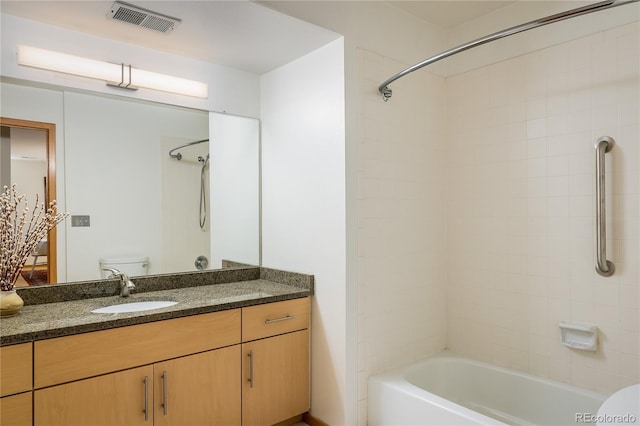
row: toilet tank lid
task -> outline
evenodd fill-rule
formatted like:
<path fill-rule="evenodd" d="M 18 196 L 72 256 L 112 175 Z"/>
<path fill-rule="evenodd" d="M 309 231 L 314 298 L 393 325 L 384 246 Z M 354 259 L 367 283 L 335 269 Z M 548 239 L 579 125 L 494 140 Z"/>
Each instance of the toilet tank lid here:
<path fill-rule="evenodd" d="M 101 264 L 118 264 L 137 263 L 141 263 L 148 262 L 148 257 L 144 257 L 140 256 L 142 257 L 132 257 L 110 258 L 101 258 L 100 261 Z"/>

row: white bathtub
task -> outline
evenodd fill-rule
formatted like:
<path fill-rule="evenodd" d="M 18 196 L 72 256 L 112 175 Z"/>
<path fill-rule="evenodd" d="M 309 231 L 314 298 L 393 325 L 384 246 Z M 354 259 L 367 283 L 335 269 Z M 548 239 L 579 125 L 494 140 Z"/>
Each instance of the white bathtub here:
<path fill-rule="evenodd" d="M 429 425 L 466 425 L 473 424 L 496 425 L 510 424 L 517 425 L 574 425 L 582 423 L 577 416 L 585 414 L 595 415 L 606 396 L 530 375 L 445 353 L 408 366 L 370 377 L 368 387 L 368 424 L 372 426 Z"/>

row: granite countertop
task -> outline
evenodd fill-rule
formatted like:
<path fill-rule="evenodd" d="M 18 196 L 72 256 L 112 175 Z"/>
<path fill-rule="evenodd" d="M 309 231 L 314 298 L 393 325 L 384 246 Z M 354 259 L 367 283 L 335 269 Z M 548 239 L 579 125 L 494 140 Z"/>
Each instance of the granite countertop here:
<path fill-rule="evenodd" d="M 18 292 L 26 302 L 19 315 L 0 318 L 0 346 L 8 345 L 144 323 L 304 297 L 312 295 L 314 283 L 312 275 L 299 274 L 258 267 L 245 268 L 235 268 L 184 274 L 173 274 L 133 278 L 137 288 L 128 298 L 119 297 L 118 280 L 111 280 L 53 285 L 38 289 L 26 289 Z M 91 310 L 115 304 L 162 300 L 179 302 L 172 306 L 146 311 L 112 314 L 95 314 Z"/>

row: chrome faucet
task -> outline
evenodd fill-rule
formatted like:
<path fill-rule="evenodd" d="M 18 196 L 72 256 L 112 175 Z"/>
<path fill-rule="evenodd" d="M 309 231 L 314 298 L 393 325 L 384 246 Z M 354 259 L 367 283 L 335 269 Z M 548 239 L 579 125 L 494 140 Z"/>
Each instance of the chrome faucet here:
<path fill-rule="evenodd" d="M 105 271 L 111 272 L 111 276 L 108 278 L 120 278 L 120 297 L 128 297 L 131 291 L 135 290 L 135 285 L 130 279 L 128 275 L 117 270 L 113 268 L 103 268 L 104 272 Z"/>

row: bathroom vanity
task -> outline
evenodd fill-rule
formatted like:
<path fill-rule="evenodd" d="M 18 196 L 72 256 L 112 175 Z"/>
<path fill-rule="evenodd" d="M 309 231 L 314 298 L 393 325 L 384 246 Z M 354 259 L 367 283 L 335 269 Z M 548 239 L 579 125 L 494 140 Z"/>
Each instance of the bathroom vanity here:
<path fill-rule="evenodd" d="M 179 302 L 172 306 L 150 311 L 119 314 L 97 314 L 89 312 L 96 307 L 124 299 L 112 296 L 25 306 L 18 316 L 2 320 L 0 358 L 2 367 L 0 423 L 26 425 L 200 425 L 209 424 L 232 425 L 269 425 L 290 419 L 309 410 L 309 341 L 310 297 L 313 291 L 313 277 L 251 267 L 252 279 L 246 279 L 247 270 L 237 271 L 241 281 L 221 282 L 235 279 L 232 271 L 199 273 L 195 277 L 199 285 L 138 293 L 130 297 L 131 301 L 169 299 Z M 46 318 L 36 319 L 46 310 L 50 311 L 59 309 L 68 317 L 55 319 L 55 311 Z"/>

